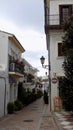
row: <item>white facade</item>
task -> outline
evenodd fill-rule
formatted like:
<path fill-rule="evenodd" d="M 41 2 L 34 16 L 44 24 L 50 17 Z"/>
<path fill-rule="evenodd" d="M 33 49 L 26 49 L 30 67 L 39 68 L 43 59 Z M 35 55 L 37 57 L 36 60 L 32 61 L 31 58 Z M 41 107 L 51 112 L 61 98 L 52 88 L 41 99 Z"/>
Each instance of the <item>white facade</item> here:
<path fill-rule="evenodd" d="M 62 66 L 64 60 L 63 56 L 58 56 L 58 43 L 62 43 L 63 32 L 60 21 L 61 20 L 60 11 L 60 6 L 69 6 L 73 5 L 73 0 L 45 0 L 44 4 L 45 10 L 45 26 L 46 38 L 48 54 L 48 62 L 50 59 L 50 65 L 51 71 L 50 69 L 51 85 L 51 109 L 54 110 L 53 101 L 53 100 L 55 96 L 59 96 L 59 91 L 58 89 L 59 81 L 58 77 L 64 76 L 64 72 Z M 57 78 L 57 82 L 55 83 L 52 82 L 52 78 L 54 77 L 54 74 Z M 73 9 L 72 10 L 73 12 Z"/>
<path fill-rule="evenodd" d="M 24 75 L 17 70 L 16 72 L 16 69 L 15 62 L 11 64 L 9 61 L 10 61 L 10 57 L 16 59 L 14 60 L 18 59 L 21 60 L 21 55 L 24 51 L 24 49 L 14 35 L 12 34 L 1 31 L 0 32 L 0 116 L 6 115 L 7 113 L 7 106 L 8 102 L 14 102 L 17 98 L 18 83 L 20 78 L 23 77 L 23 76 Z M 2 73 L 3 70 L 3 75 Z"/>
<path fill-rule="evenodd" d="M 38 70 L 31 65 L 27 60 L 23 59 L 25 65 L 24 69 L 25 68 L 24 74 L 25 73 L 24 75 L 25 79 L 24 77 L 25 83 L 24 84 L 24 88 L 29 89 L 31 92 L 34 87 L 35 89 L 35 87 L 37 80 L 37 72 Z M 29 81 L 28 82 L 29 75 L 33 77 L 33 79 L 32 79 Z"/>
<path fill-rule="evenodd" d="M 50 47 L 50 55 L 51 63 L 50 61 L 51 67 L 51 76 L 53 76 L 53 73 L 57 73 L 57 74 L 62 71 L 62 70 L 63 56 L 59 57 L 58 56 L 58 43 L 61 42 L 62 42 L 62 38 L 63 34 L 62 32 L 56 32 L 58 31 L 54 32 L 55 33 L 51 32 L 50 35 L 50 44 L 51 42 Z"/>
<path fill-rule="evenodd" d="M 25 73 L 29 74 L 27 73 L 29 73 L 35 76 L 37 76 L 37 74 L 38 70 L 32 66 L 29 62 L 24 59 L 23 60 L 25 64 Z"/>

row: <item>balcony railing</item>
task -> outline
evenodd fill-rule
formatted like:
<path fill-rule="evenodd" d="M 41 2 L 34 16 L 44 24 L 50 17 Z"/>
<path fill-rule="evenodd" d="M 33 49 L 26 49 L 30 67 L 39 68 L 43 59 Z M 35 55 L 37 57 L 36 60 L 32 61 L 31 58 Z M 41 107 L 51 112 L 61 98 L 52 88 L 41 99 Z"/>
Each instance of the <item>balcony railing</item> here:
<path fill-rule="evenodd" d="M 50 26 L 51 25 L 60 25 L 60 15 L 58 14 L 54 14 L 56 15 L 46 15 L 45 18 L 45 24 Z"/>
<path fill-rule="evenodd" d="M 9 56 L 9 72 L 15 72 L 19 73 L 24 74 L 24 65 L 23 61 L 18 60 L 20 59 L 15 60 L 15 58 L 10 55 Z"/>
<path fill-rule="evenodd" d="M 68 19 L 69 17 L 69 16 L 64 14 L 63 16 L 60 14 L 55 14 L 53 15 L 46 15 L 45 18 L 45 31 L 46 35 L 49 31 L 50 30 L 56 30 L 54 29 L 58 30 L 63 29 L 63 25 L 64 21 Z"/>
<path fill-rule="evenodd" d="M 63 16 L 60 14 L 56 14 L 52 15 L 46 15 L 45 18 L 45 25 L 48 26 L 61 26 L 64 22 L 67 18 L 68 19 L 69 16 L 67 14 L 63 14 Z M 73 14 L 73 13 L 72 12 L 72 14 Z"/>
<path fill-rule="evenodd" d="M 24 72 L 24 67 L 17 63 L 10 63 L 9 66 L 9 71 L 12 72 L 17 72 L 23 74 Z"/>

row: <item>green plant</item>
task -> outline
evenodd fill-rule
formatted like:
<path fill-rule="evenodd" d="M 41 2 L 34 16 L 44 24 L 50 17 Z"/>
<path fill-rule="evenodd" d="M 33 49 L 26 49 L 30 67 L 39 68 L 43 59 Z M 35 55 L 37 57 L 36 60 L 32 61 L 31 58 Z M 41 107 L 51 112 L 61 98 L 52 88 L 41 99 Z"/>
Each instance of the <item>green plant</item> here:
<path fill-rule="evenodd" d="M 40 90 L 38 90 L 37 94 L 37 98 L 39 98 L 43 96 L 43 92 Z"/>
<path fill-rule="evenodd" d="M 20 82 L 18 85 L 18 100 L 22 102 L 22 104 L 26 104 L 26 100 L 28 95 L 28 93 L 27 93 L 25 88 L 23 88 L 23 84 Z"/>
<path fill-rule="evenodd" d="M 63 105 L 65 109 L 66 110 L 73 111 L 73 15 L 70 17 L 65 21 L 63 26 L 64 34 L 62 41 L 63 50 L 64 60 L 63 65 L 65 76 L 66 77 L 61 80 L 61 85 L 59 86 L 61 99 L 62 99 Z"/>
<path fill-rule="evenodd" d="M 15 110 L 21 110 L 23 106 L 22 102 L 18 100 L 17 99 L 14 103 L 15 107 Z"/>
<path fill-rule="evenodd" d="M 72 86 L 70 81 L 66 78 L 65 77 L 62 79 L 60 79 L 59 92 L 59 94 L 62 100 L 63 106 L 64 109 L 68 111 L 73 111 L 73 86 Z"/>
<path fill-rule="evenodd" d="M 9 114 L 12 114 L 14 111 L 14 103 L 13 102 L 9 102 L 7 106 L 7 110 Z"/>

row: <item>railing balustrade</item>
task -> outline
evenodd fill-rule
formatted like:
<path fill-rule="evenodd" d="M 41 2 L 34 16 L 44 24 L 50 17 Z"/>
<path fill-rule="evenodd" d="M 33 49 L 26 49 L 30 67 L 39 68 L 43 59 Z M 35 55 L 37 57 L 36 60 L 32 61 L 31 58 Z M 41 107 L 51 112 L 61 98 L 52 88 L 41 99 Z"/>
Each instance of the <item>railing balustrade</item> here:
<path fill-rule="evenodd" d="M 60 14 L 53 14 L 51 15 L 46 15 L 45 18 L 45 25 L 51 26 L 52 25 L 59 25 L 63 24 L 64 20 L 68 19 L 68 15 L 66 14 L 63 15 L 63 16 Z"/>
<path fill-rule="evenodd" d="M 46 22 L 45 20 L 46 23 L 44 24 L 49 25 L 59 25 L 60 23 L 60 17 L 59 19 L 60 15 L 58 14 L 54 14 L 56 15 L 48 15 L 44 16 L 46 17 Z"/>
<path fill-rule="evenodd" d="M 14 63 L 10 63 L 9 66 L 9 71 L 13 72 L 24 73 L 24 66 L 23 68 L 20 64 Z"/>

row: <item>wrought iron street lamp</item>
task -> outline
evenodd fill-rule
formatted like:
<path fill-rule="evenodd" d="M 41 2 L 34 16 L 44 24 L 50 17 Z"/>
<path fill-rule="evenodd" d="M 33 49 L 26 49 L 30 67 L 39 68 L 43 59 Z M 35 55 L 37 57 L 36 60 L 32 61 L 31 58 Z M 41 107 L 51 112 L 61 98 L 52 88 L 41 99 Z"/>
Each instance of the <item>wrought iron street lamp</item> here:
<path fill-rule="evenodd" d="M 45 59 L 43 55 L 40 59 L 40 61 L 42 65 L 42 66 L 44 69 L 48 69 L 49 73 L 49 78 L 48 76 L 49 80 L 49 100 L 50 110 L 51 112 L 51 80 L 50 67 L 50 57 L 49 60 L 49 65 L 44 65 L 45 61 Z"/>
<path fill-rule="evenodd" d="M 45 61 L 45 59 L 43 55 L 40 59 L 40 61 L 42 65 L 43 68 L 48 69 L 49 67 L 49 65 L 44 65 Z"/>

